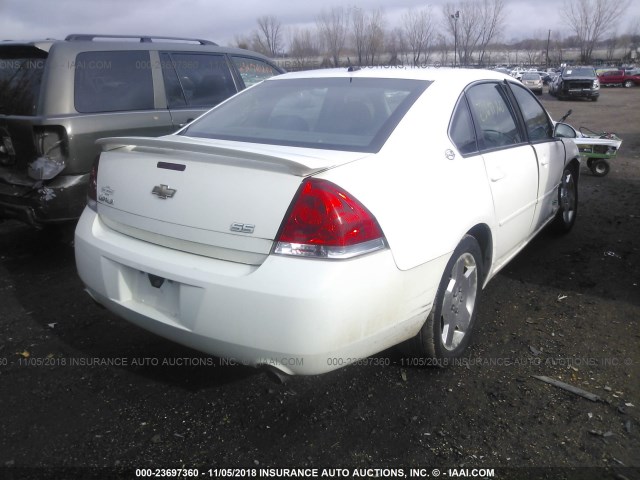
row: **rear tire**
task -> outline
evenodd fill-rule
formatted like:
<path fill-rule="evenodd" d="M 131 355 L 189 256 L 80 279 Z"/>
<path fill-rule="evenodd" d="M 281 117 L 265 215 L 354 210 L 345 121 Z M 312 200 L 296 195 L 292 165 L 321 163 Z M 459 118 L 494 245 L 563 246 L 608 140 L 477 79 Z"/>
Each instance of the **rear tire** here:
<path fill-rule="evenodd" d="M 435 360 L 428 365 L 446 366 L 449 360 L 458 357 L 463 353 L 469 343 L 472 331 L 475 323 L 477 307 L 482 287 L 483 272 L 482 255 L 478 242 L 473 236 L 465 235 L 453 253 L 445 269 L 437 291 L 432 309 L 419 333 L 403 345 L 405 351 L 411 355 Z"/>
<path fill-rule="evenodd" d="M 634 84 L 631 80 L 630 80 L 628 80 L 624 82 L 624 87 L 629 88 L 635 85 Z"/>

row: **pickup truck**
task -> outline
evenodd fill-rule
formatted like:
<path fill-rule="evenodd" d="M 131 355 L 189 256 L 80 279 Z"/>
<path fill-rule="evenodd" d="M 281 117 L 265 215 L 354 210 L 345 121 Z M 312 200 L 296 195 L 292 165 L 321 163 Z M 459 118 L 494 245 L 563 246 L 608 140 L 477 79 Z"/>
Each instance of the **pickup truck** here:
<path fill-rule="evenodd" d="M 601 73 L 598 77 L 600 84 L 604 86 L 614 86 L 621 85 L 625 87 L 631 87 L 635 85 L 640 85 L 640 75 L 628 75 L 622 70 L 612 70 L 610 71 L 606 71 Z"/>

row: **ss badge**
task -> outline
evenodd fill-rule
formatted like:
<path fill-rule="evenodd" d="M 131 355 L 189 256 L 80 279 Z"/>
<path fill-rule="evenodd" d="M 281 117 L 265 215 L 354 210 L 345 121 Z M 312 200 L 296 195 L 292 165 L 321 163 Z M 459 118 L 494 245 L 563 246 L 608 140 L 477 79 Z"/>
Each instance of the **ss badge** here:
<path fill-rule="evenodd" d="M 230 230 L 233 232 L 238 232 L 242 233 L 251 234 L 254 232 L 255 225 L 251 224 L 247 224 L 235 222 L 231 224 Z"/>

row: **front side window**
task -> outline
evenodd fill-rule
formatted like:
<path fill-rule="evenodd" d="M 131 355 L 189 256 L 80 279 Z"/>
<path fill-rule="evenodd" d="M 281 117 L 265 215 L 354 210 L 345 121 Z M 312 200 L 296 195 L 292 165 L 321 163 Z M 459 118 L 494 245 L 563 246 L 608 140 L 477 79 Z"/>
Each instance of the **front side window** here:
<path fill-rule="evenodd" d="M 372 78 L 305 78 L 267 81 L 241 93 L 229 101 L 208 113 L 180 134 L 190 136 L 259 143 L 327 149 L 370 152 L 378 151 L 412 104 L 431 82 L 416 80 Z"/>
<path fill-rule="evenodd" d="M 152 75 L 150 65 L 149 53 L 145 51 L 105 51 L 101 52 L 84 52 L 77 55 L 74 65 L 75 69 L 75 107 L 78 112 L 89 113 L 142 110 L 149 110 L 154 108 L 154 99 Z"/>
<path fill-rule="evenodd" d="M 540 105 L 529 91 L 521 86 L 515 84 L 511 84 L 511 88 L 518 103 L 523 116 L 528 136 L 530 141 L 536 141 L 545 140 L 553 138 L 553 128 L 545 109 Z"/>
<path fill-rule="evenodd" d="M 163 73 L 167 90 L 168 103 L 170 107 L 188 106 L 197 107 L 213 107 L 238 92 L 224 54 L 173 53 L 162 53 Z"/>
<path fill-rule="evenodd" d="M 267 63 L 261 60 L 253 58 L 240 56 L 233 56 L 232 59 L 244 82 L 246 87 L 248 87 L 280 73 L 279 71 Z"/>
<path fill-rule="evenodd" d="M 474 119 L 477 123 L 482 135 L 481 142 L 486 149 L 499 148 L 521 143 L 523 140 L 503 89 L 499 83 L 484 83 L 470 87 L 466 94 Z"/>

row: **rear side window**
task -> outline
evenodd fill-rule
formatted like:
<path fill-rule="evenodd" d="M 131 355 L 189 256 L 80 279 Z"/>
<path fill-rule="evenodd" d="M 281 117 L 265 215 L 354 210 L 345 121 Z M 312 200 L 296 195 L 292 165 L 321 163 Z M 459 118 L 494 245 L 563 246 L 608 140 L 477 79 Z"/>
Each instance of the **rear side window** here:
<path fill-rule="evenodd" d="M 522 138 L 504 91 L 499 83 L 485 83 L 470 87 L 466 94 L 469 104 L 482 135 L 481 139 L 485 149 L 499 148 L 523 142 Z"/>
<path fill-rule="evenodd" d="M 237 92 L 233 78 L 225 56 L 220 54 L 198 54 L 171 52 L 162 54 L 163 73 L 167 95 L 168 104 L 171 109 L 183 106 L 204 107 L 212 107 L 223 101 Z"/>
<path fill-rule="evenodd" d="M 47 58 L 47 53 L 34 47 L 26 46 L 7 46 L 0 49 L 0 114 L 7 115 L 26 115 L 31 116 L 36 114 L 42 78 Z"/>
<path fill-rule="evenodd" d="M 149 53 L 145 51 L 104 51 L 102 52 L 84 52 L 77 55 L 74 65 L 75 69 L 75 107 L 78 112 L 85 113 L 91 113 L 140 110 L 154 109 L 153 83 L 149 57 Z"/>
<path fill-rule="evenodd" d="M 450 137 L 458 149 L 461 154 L 466 154 L 478 151 L 475 131 L 468 105 L 464 97 L 458 103 L 453 115 L 450 127 Z"/>
<path fill-rule="evenodd" d="M 232 59 L 244 82 L 246 87 L 248 87 L 280 73 L 279 71 L 272 66 L 265 62 L 254 58 L 237 56 L 233 56 Z"/>

